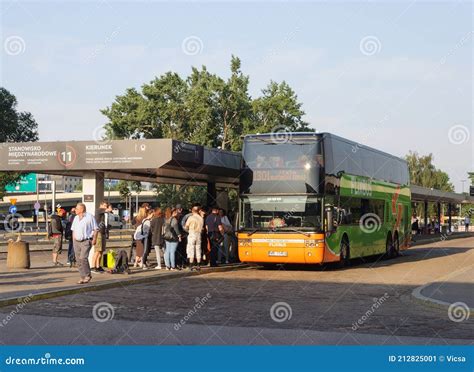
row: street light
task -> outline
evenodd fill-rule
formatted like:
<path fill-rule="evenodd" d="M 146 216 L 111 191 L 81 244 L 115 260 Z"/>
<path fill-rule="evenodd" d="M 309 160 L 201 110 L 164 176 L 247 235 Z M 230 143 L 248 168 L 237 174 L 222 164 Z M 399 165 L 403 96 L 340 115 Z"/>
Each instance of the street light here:
<path fill-rule="evenodd" d="M 464 195 L 464 183 L 468 180 L 461 180 L 462 186 L 462 192 Z"/>

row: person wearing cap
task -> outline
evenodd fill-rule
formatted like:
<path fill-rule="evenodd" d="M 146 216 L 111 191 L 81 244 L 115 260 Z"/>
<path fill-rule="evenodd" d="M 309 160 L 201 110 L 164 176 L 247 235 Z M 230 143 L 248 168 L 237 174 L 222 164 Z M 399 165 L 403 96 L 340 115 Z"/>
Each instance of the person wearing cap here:
<path fill-rule="evenodd" d="M 63 239 L 64 229 L 62 221 L 62 217 L 66 214 L 64 209 L 58 209 L 57 213 L 51 216 L 51 220 L 48 226 L 48 239 L 53 239 L 53 245 L 52 258 L 54 266 L 63 266 L 63 264 L 58 261 L 58 257 L 62 251 L 62 243 Z"/>

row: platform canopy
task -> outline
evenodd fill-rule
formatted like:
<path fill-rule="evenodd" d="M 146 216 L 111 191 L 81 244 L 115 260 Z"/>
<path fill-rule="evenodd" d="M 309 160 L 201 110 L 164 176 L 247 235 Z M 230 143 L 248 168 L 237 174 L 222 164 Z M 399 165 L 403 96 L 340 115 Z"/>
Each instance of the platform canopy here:
<path fill-rule="evenodd" d="M 411 185 L 410 187 L 412 199 L 414 201 L 419 201 L 448 203 L 461 204 L 470 203 L 474 203 L 474 197 L 465 194 L 450 192 L 427 188 L 415 185 Z"/>
<path fill-rule="evenodd" d="M 82 176 L 86 173 L 95 172 L 102 173 L 104 178 L 134 180 L 147 182 L 201 185 L 211 182 L 219 186 L 237 186 L 239 181 L 240 162 L 241 158 L 239 153 L 207 148 L 202 146 L 169 139 L 149 139 L 145 140 L 78 141 L 54 142 L 12 143 L 0 143 L 0 171 L 5 171 L 76 176 Z"/>

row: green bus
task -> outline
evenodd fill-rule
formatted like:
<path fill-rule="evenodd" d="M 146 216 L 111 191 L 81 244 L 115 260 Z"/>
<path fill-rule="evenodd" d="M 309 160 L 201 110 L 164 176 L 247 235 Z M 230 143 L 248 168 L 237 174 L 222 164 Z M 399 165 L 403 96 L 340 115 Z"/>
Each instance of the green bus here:
<path fill-rule="evenodd" d="M 242 167 L 240 183 L 239 230 L 239 257 L 242 262 L 254 262 L 266 265 L 290 263 L 307 264 L 320 264 L 328 262 L 338 262 L 342 266 L 348 265 L 353 258 L 382 254 L 391 257 L 397 256 L 400 250 L 408 248 L 411 237 L 411 199 L 408 167 L 405 160 L 329 133 L 295 132 L 248 135 L 244 137 Z"/>

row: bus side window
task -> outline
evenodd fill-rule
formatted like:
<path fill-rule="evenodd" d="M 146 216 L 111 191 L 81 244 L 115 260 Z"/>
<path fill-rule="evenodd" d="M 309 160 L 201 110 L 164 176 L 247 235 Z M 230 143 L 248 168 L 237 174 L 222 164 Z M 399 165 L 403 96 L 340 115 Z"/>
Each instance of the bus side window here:
<path fill-rule="evenodd" d="M 361 199 L 361 216 L 362 216 L 368 213 L 373 213 L 373 211 L 371 211 L 370 205 L 370 201 L 367 199 Z"/>

